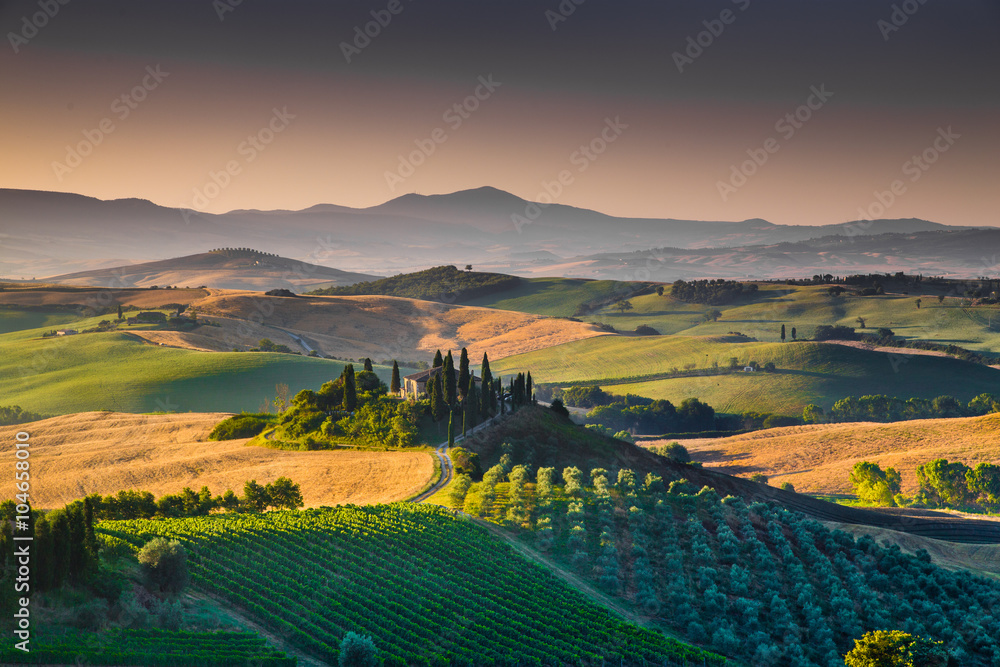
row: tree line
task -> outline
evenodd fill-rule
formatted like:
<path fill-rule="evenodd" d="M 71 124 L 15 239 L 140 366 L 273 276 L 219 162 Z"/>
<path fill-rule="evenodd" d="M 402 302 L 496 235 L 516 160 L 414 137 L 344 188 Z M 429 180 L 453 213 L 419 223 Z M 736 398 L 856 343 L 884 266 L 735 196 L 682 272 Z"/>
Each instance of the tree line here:
<path fill-rule="evenodd" d="M 880 422 L 892 422 L 919 419 L 981 416 L 987 414 L 1000 411 L 1000 397 L 989 393 L 982 393 L 964 404 L 953 396 L 944 395 L 931 399 L 915 397 L 904 399 L 882 395 L 848 396 L 837 401 L 827 413 L 818 405 L 810 404 L 805 407 L 803 413 L 803 422 L 808 423 L 871 421 Z"/>
<path fill-rule="evenodd" d="M 887 506 L 965 509 L 976 509 L 988 511 L 1000 511 L 1000 466 L 990 463 L 980 463 L 974 469 L 960 462 L 951 462 L 943 458 L 937 458 L 915 469 L 920 491 L 912 498 L 907 498 L 900 493 L 902 476 L 896 469 L 888 467 L 884 470 L 876 463 L 865 461 L 856 463 L 849 476 L 858 499 L 874 505 Z"/>
<path fill-rule="evenodd" d="M 677 280 L 671 286 L 670 295 L 683 302 L 710 305 L 721 305 L 731 303 L 742 296 L 756 293 L 758 289 L 758 284 L 721 279 L 697 280 L 688 282 L 683 280 Z M 657 293 L 663 295 L 662 288 L 658 288 Z"/>

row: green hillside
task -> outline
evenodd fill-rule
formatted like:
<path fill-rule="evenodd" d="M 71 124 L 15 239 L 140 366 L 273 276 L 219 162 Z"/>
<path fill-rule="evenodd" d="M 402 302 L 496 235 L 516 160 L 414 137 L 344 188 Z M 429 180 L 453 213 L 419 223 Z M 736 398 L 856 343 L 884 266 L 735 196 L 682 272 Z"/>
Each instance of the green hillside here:
<path fill-rule="evenodd" d="M 60 327 L 80 320 L 81 316 L 73 312 L 59 311 L 25 310 L 18 309 L 0 308 L 0 334 L 4 334 L 27 329 L 43 328 L 48 329 Z"/>
<path fill-rule="evenodd" d="M 824 343 L 774 343 L 746 342 L 734 336 L 696 337 L 688 336 L 650 337 L 606 336 L 574 342 L 493 362 L 493 374 L 506 374 L 528 369 L 537 383 L 594 383 L 615 394 L 633 393 L 678 403 L 688 397 L 698 397 L 721 412 L 765 411 L 796 416 L 810 402 L 827 408 L 846 395 L 877 394 L 931 398 L 947 393 L 966 401 L 983 392 L 995 391 L 1000 381 L 1000 370 L 944 357 L 888 354 Z M 733 357 L 740 367 L 751 361 L 776 364 L 777 373 L 726 372 Z"/>
<path fill-rule="evenodd" d="M 592 602 L 544 568 L 521 557 L 512 547 L 474 522 L 432 505 L 397 504 L 368 507 L 349 506 L 257 515 L 217 515 L 201 518 L 101 523 L 97 531 L 139 545 L 158 535 L 180 540 L 189 551 L 193 586 L 208 591 L 243 610 L 269 630 L 280 634 L 292 645 L 331 664 L 337 664 L 339 640 L 349 631 L 372 636 L 384 666 L 422 665 L 663 664 L 722 665 L 724 659 L 623 621 Z"/>
<path fill-rule="evenodd" d="M 463 305 L 492 307 L 500 309 L 557 317 L 566 317 L 575 316 L 581 304 L 599 300 L 608 299 L 635 289 L 634 284 L 610 280 L 591 280 L 559 278 L 524 279 L 515 287 L 487 296 L 461 301 Z"/>
<path fill-rule="evenodd" d="M 638 325 L 647 324 L 663 334 L 722 335 L 736 330 L 762 341 L 780 341 L 780 325 L 786 324 L 788 339 L 794 326 L 800 338 L 810 338 L 817 326 L 835 324 L 858 327 L 856 317 L 863 317 L 868 328 L 858 331 L 874 333 L 878 327 L 890 327 L 899 337 L 954 344 L 974 350 L 1000 352 L 1000 306 L 968 307 L 968 300 L 950 296 L 939 303 L 936 294 L 892 294 L 865 297 L 828 295 L 826 286 L 792 286 L 762 283 L 757 294 L 742 297 L 734 303 L 715 307 L 681 302 L 669 296 L 669 283 L 665 295 L 647 294 L 630 298 L 633 309 L 623 313 L 610 304 L 580 317 L 584 321 L 609 323 L 622 332 L 634 331 Z M 617 294 L 637 283 L 549 278 L 525 280 L 514 289 L 463 303 L 552 316 L 572 316 L 580 303 Z M 716 307 L 722 314 L 718 321 L 705 322 L 704 313 Z M 916 307 L 916 298 L 921 298 L 921 308 Z"/>
<path fill-rule="evenodd" d="M 318 389 L 324 382 L 338 377 L 345 363 L 290 354 L 202 352 L 150 345 L 125 332 L 90 333 L 67 337 L 41 338 L 44 328 L 0 335 L 0 391 L 4 404 L 15 404 L 34 412 L 52 415 L 104 409 L 127 412 L 177 411 L 257 411 L 262 401 L 274 397 L 276 383 L 288 384 L 292 395 L 303 388 Z M 376 372 L 387 384 L 391 377 L 391 367 L 375 366 Z M 100 318 L 90 318 L 73 324 L 80 329 L 96 325 Z"/>

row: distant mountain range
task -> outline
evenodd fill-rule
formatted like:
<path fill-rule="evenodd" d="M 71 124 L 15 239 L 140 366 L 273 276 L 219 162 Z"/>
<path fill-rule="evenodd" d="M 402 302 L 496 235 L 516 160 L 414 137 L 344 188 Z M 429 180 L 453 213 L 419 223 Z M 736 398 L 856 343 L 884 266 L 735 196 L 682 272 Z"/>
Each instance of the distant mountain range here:
<path fill-rule="evenodd" d="M 83 272 L 200 253 L 215 247 L 249 247 L 312 264 L 363 274 L 389 275 L 444 264 L 473 264 L 476 269 L 501 271 L 518 275 L 555 275 L 620 278 L 635 268 L 629 254 L 639 251 L 646 262 L 652 248 L 667 248 L 655 280 L 720 276 L 778 277 L 826 266 L 842 266 L 841 272 L 877 266 L 887 271 L 887 253 L 907 265 L 946 275 L 981 275 L 986 250 L 997 247 L 994 229 L 955 227 L 917 219 L 880 220 L 819 226 L 779 225 L 758 219 L 736 222 L 614 217 L 593 211 L 557 204 L 535 204 L 495 188 L 486 187 L 443 195 L 406 195 L 364 210 L 323 203 L 300 211 L 238 210 L 219 215 L 165 207 L 140 199 L 100 200 L 75 194 L 0 189 L 0 278 L 22 278 L 76 275 Z M 189 285 L 199 280 L 175 280 Z"/>

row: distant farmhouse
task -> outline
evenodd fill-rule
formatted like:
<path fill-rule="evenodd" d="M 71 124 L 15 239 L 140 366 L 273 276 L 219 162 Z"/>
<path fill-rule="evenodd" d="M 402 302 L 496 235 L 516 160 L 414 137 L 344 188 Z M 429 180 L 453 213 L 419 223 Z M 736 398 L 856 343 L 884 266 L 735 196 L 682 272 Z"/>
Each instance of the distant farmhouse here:
<path fill-rule="evenodd" d="M 437 376 L 443 369 L 443 367 L 434 367 L 404 377 L 402 386 L 400 390 L 400 398 L 407 398 L 412 397 L 417 399 L 426 394 L 426 387 L 429 380 L 433 377 Z M 476 384 L 477 389 L 481 388 L 482 380 L 473 374 L 472 378 Z M 454 369 L 455 377 L 457 384 L 458 374 L 458 369 Z"/>
<path fill-rule="evenodd" d="M 61 329 L 56 331 L 56 335 L 61 336 L 75 335 L 79 332 L 74 329 Z"/>

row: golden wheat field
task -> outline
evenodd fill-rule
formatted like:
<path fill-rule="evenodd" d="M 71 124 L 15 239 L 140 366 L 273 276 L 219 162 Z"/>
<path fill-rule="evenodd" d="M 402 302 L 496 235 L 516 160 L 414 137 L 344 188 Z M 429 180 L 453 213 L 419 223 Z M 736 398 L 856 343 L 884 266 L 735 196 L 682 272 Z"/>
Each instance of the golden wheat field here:
<path fill-rule="evenodd" d="M 189 486 L 197 490 L 206 485 L 216 495 L 230 489 L 240 495 L 245 481 L 255 479 L 263 485 L 285 475 L 300 485 L 306 507 L 352 503 L 359 504 L 399 501 L 417 493 L 433 475 L 432 455 L 422 452 L 315 451 L 311 452 L 286 451 L 246 446 L 247 439 L 213 442 L 206 439 L 213 426 L 228 415 L 221 413 L 198 413 L 153 415 L 104 412 L 88 412 L 56 417 L 36 422 L 0 428 L 0 442 L 12 442 L 17 431 L 30 433 L 31 495 L 33 506 L 44 509 L 58 507 L 92 493 L 111 494 L 123 489 L 147 490 L 158 496 Z M 13 463 L 12 447 L 5 447 L 4 457 Z"/>
<path fill-rule="evenodd" d="M 744 476 L 760 472 L 770 477 L 772 486 L 790 481 L 799 493 L 839 494 L 852 492 L 849 475 L 854 463 L 864 460 L 876 462 L 883 467 L 895 467 L 902 475 L 902 492 L 910 495 L 917 490 L 916 467 L 936 458 L 945 458 L 974 466 L 981 462 L 997 463 L 1000 459 L 1000 412 L 982 417 L 919 420 L 891 423 L 854 423 L 807 425 L 763 430 L 726 438 L 681 441 L 690 451 L 693 459 L 723 472 Z M 646 445 L 661 445 L 667 441 L 642 442 Z"/>

